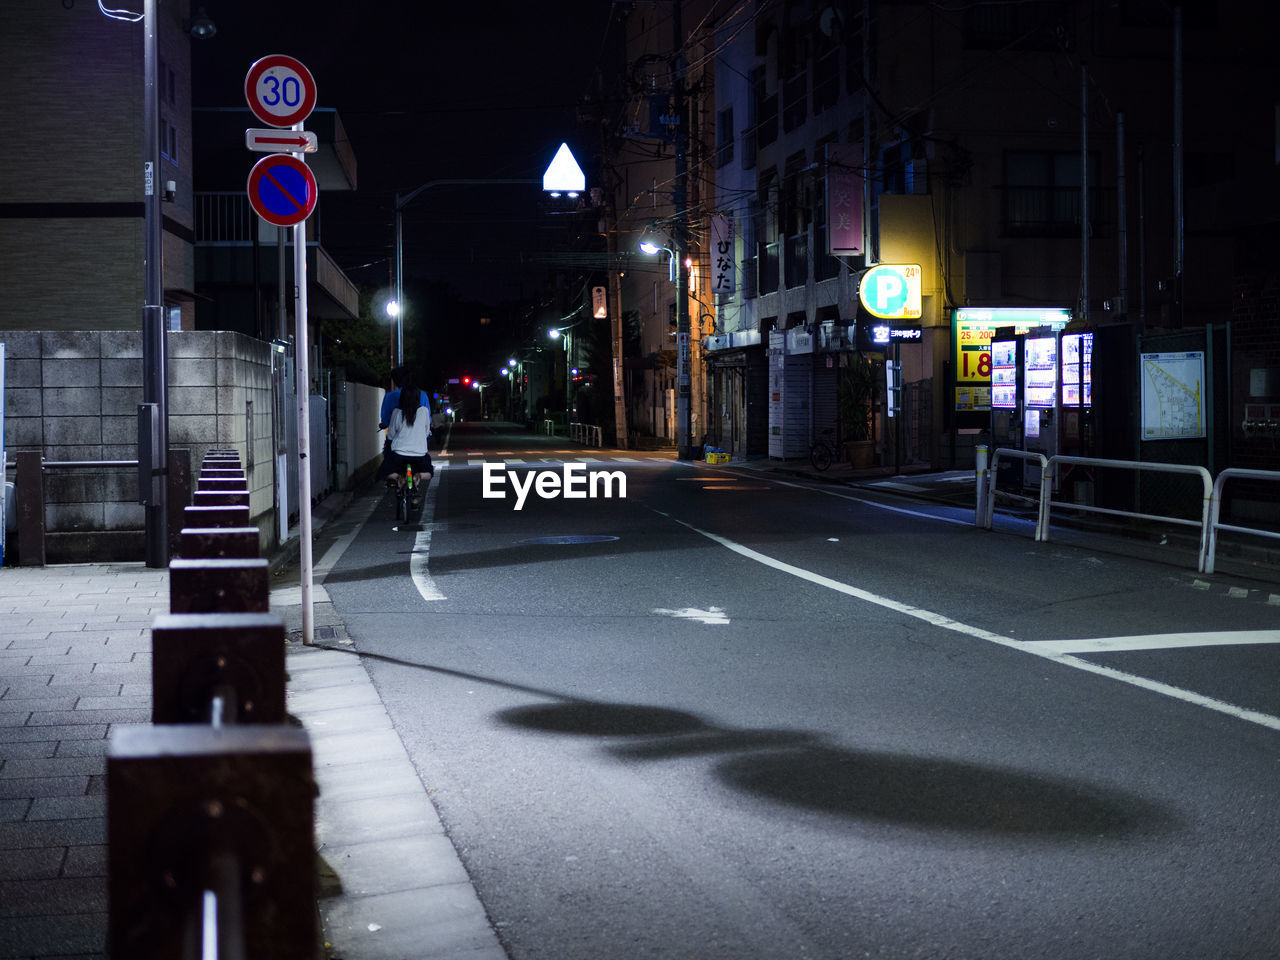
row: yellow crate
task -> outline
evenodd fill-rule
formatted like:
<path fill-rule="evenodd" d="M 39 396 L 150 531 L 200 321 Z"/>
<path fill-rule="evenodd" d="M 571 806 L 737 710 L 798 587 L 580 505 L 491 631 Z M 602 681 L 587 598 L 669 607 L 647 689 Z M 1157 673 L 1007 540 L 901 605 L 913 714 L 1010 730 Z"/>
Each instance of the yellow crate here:
<path fill-rule="evenodd" d="M 728 453 L 718 452 L 706 453 L 705 460 L 708 464 L 721 464 L 729 462 L 731 458 Z"/>

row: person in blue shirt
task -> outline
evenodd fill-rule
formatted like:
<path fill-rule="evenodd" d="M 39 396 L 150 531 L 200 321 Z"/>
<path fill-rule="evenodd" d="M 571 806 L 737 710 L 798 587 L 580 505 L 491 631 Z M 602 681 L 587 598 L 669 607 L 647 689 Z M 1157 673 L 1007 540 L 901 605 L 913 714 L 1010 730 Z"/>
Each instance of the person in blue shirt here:
<path fill-rule="evenodd" d="M 429 483 L 435 472 L 428 450 L 431 427 L 431 411 L 424 392 L 419 390 L 411 377 L 402 368 L 397 370 L 400 389 L 396 391 L 396 402 L 389 412 L 384 412 L 388 434 L 383 460 L 377 471 L 377 477 L 391 479 L 401 482 L 407 464 L 412 464 L 419 475 L 426 478 L 420 485 L 423 490 Z"/>
<path fill-rule="evenodd" d="M 408 375 L 407 369 L 403 366 L 397 366 L 391 372 L 391 378 L 393 389 L 385 394 L 381 405 L 379 429 L 388 429 L 390 422 L 391 412 L 397 407 L 402 388 Z M 420 391 L 419 406 L 425 408 L 430 416 L 430 401 L 425 391 Z"/>

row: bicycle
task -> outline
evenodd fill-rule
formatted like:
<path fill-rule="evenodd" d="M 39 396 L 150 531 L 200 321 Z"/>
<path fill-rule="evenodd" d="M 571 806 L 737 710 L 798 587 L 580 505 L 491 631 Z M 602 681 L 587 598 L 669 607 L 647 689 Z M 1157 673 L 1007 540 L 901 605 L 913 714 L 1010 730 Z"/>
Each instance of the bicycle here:
<path fill-rule="evenodd" d="M 822 436 L 809 445 L 809 457 L 815 470 L 824 471 L 830 467 L 835 457 L 834 442 L 829 438 L 833 431 L 829 428 L 822 431 Z"/>
<path fill-rule="evenodd" d="M 414 499 L 414 475 L 413 464 L 405 464 L 403 483 L 393 476 L 388 478 L 388 484 L 395 484 L 395 493 L 396 521 L 401 522 L 407 522 Z"/>

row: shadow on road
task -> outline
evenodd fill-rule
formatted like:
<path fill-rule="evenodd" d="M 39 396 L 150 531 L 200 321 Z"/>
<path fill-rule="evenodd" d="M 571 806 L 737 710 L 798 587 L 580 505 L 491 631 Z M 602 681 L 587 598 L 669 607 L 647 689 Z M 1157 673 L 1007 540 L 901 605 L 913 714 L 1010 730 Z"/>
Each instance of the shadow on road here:
<path fill-rule="evenodd" d="M 827 743 L 823 735 L 803 730 L 737 729 L 716 726 L 694 713 L 646 705 L 597 702 L 458 670 L 330 646 L 365 659 L 377 660 L 527 693 L 556 701 L 512 708 L 496 714 L 499 721 L 511 727 L 553 734 L 594 737 L 607 740 L 607 750 L 618 759 L 649 762 L 698 755 L 720 757 L 715 774 L 728 786 L 777 803 L 850 819 L 869 820 L 914 828 L 1094 841 L 1164 832 L 1176 826 L 1172 813 L 1135 795 L 1082 782 L 950 758 L 845 749 Z"/>
<path fill-rule="evenodd" d="M 498 715 L 508 725 L 547 732 L 604 737 L 633 737 L 637 740 L 608 747 L 617 756 L 640 760 L 657 760 L 697 754 L 730 756 L 720 762 L 715 772 L 727 785 L 770 800 L 840 816 L 916 827 L 978 832 L 1088 838 L 1160 831 L 1169 827 L 1172 818 L 1158 807 L 1137 797 L 1068 780 L 945 758 L 843 749 L 823 743 L 823 736 L 806 731 L 729 729 L 713 726 L 691 713 L 636 705 L 575 701 L 513 708 Z"/>

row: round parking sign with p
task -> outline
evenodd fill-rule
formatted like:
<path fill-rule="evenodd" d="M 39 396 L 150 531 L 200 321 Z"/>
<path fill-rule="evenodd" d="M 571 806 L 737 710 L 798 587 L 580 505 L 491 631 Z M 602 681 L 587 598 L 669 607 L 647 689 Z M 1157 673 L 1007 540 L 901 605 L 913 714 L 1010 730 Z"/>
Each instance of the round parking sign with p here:
<path fill-rule="evenodd" d="M 249 107 L 262 122 L 274 127 L 289 127 L 302 122 L 312 111 L 316 102 L 316 85 L 311 73 L 300 61 L 286 55 L 271 55 L 260 59 L 250 67 L 245 80 L 245 94 Z"/>
<path fill-rule="evenodd" d="M 916 319 L 921 316 L 922 297 L 921 271 L 919 265 L 902 265 L 880 264 L 869 269 L 861 279 L 859 287 L 859 298 L 865 309 L 874 316 L 884 319 Z"/>
<path fill-rule="evenodd" d="M 304 162 L 290 155 L 269 155 L 257 162 L 250 172 L 248 183 L 248 195 L 252 208 L 267 222 L 280 227 L 296 225 L 306 219 L 314 211 L 318 192 L 315 177 Z"/>

